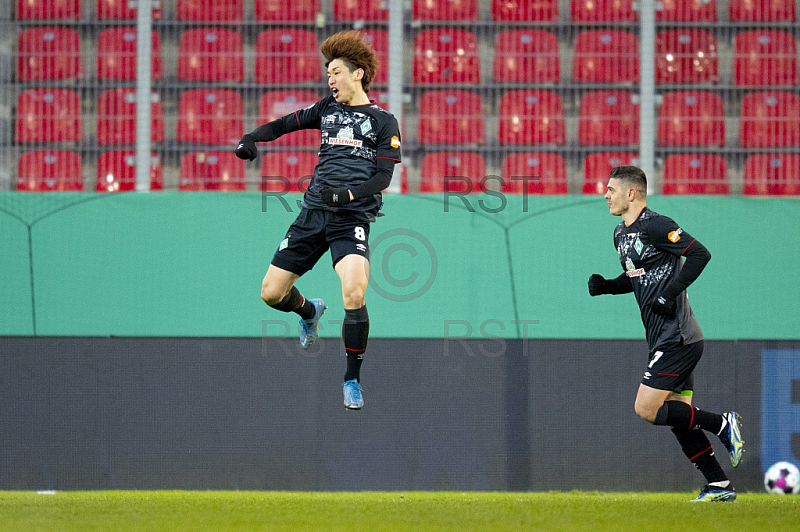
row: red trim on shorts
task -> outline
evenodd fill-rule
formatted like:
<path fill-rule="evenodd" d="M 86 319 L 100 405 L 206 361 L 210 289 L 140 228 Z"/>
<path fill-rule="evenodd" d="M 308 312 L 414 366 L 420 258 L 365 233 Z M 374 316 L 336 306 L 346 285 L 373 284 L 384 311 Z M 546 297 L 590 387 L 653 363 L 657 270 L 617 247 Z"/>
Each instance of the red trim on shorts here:
<path fill-rule="evenodd" d="M 710 446 L 710 447 L 688 459 L 691 461 L 692 461 L 701 455 L 711 450 L 712 450 L 713 446 Z"/>
<path fill-rule="evenodd" d="M 695 408 L 690 405 L 689 405 L 691 409 L 691 416 L 689 425 L 689 429 L 692 429 L 693 425 L 693 421 L 695 413 Z"/>

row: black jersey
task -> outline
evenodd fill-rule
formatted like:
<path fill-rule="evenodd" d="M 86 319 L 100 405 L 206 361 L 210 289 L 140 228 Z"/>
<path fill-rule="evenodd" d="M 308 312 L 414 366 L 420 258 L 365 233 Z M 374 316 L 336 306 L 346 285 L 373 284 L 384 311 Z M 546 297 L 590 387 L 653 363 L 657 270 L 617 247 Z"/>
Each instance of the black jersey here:
<path fill-rule="evenodd" d="M 614 230 L 614 242 L 624 271 L 630 281 L 639 306 L 648 344 L 651 351 L 664 345 L 680 343 L 691 344 L 703 339 L 702 333 L 688 302 L 686 291 L 682 291 L 676 298 L 676 311 L 669 317 L 653 313 L 650 305 L 680 272 L 682 256 L 695 240 L 680 228 L 676 222 L 645 207 L 634 223 L 626 227 L 623 221 Z"/>
<path fill-rule="evenodd" d="M 377 159 L 388 159 L 398 163 L 401 159 L 399 126 L 394 116 L 373 103 L 354 106 L 339 104 L 331 95 L 314 104 L 285 117 L 284 122 L 288 132 L 303 129 L 321 129 L 322 139 L 319 154 L 319 161 L 314 170 L 312 179 L 304 196 L 303 207 L 333 211 L 344 211 L 368 222 L 374 221 L 382 205 L 382 197 L 380 193 L 357 199 L 342 207 L 329 207 L 321 201 L 321 190 L 326 187 L 339 188 L 352 188 L 361 184 L 377 173 Z"/>

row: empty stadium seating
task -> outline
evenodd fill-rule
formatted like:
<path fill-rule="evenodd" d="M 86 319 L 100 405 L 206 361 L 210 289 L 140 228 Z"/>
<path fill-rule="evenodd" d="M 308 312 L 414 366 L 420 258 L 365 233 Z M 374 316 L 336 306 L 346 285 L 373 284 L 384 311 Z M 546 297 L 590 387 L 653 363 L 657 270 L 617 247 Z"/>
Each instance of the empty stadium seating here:
<path fill-rule="evenodd" d="M 571 0 L 571 22 L 588 23 L 621 22 L 630 22 L 638 20 L 637 13 L 633 8 L 633 0 Z"/>
<path fill-rule="evenodd" d="M 80 156 L 76 152 L 60 150 L 37 150 L 21 153 L 18 163 L 17 191 L 38 192 L 61 191 L 83 191 L 83 184 L 82 165 Z"/>
<path fill-rule="evenodd" d="M 729 184 L 727 178 L 727 165 L 725 160 L 722 156 L 714 154 L 682 154 L 668 156 L 664 163 L 663 194 L 681 195 L 692 194 L 710 194 L 727 195 L 729 191 Z"/>
<path fill-rule="evenodd" d="M 509 194 L 536 194 L 559 195 L 568 193 L 566 165 L 564 158 L 557 154 L 536 152 L 513 153 L 504 158 L 502 165 L 502 176 L 505 181 L 500 191 Z"/>
<path fill-rule="evenodd" d="M 341 21 L 352 21 L 356 20 L 377 21 L 388 21 L 388 7 L 385 0 L 333 0 L 333 10 L 334 20 Z"/>
<path fill-rule="evenodd" d="M 179 21 L 210 22 L 241 22 L 243 19 L 245 0 L 177 0 L 177 11 L 176 16 Z"/>
<path fill-rule="evenodd" d="M 716 22 L 718 17 L 716 0 L 663 0 L 663 9 L 656 10 L 656 20 L 660 22 L 662 21 L 679 22 Z"/>
<path fill-rule="evenodd" d="M 268 92 L 261 95 L 259 102 L 258 124 L 264 124 L 314 104 L 321 99 L 316 93 L 310 91 L 282 90 Z M 286 134 L 270 143 L 271 146 L 320 147 L 321 133 L 316 129 L 305 129 Z"/>
<path fill-rule="evenodd" d="M 662 103 L 659 109 L 657 132 L 657 140 L 660 145 L 669 146 L 720 146 L 725 144 L 724 118 L 725 118 L 722 98 L 715 93 L 695 91 L 682 91 L 664 94 Z"/>
<path fill-rule="evenodd" d="M 637 164 L 636 154 L 623 152 L 602 152 L 588 155 L 584 160 L 584 177 L 582 189 L 582 194 L 606 194 L 610 171 L 615 167 L 620 166 Z"/>
<path fill-rule="evenodd" d="M 51 88 L 26 89 L 17 98 L 17 114 L 15 132 L 15 140 L 19 143 L 71 142 L 81 141 L 83 137 L 83 124 L 79 94 L 71 89 Z"/>
<path fill-rule="evenodd" d="M 546 91 L 523 90 L 519 91 L 511 91 L 503 95 L 499 108 L 499 124 L 498 139 L 500 144 L 530 145 L 535 144 L 564 144 L 566 140 L 566 130 L 564 108 L 561 97 L 557 93 Z"/>
<path fill-rule="evenodd" d="M 626 145 L 639 143 L 639 105 L 633 102 L 631 93 L 623 91 L 597 91 L 585 93 L 581 98 L 579 110 L 579 125 L 578 140 L 580 145 Z"/>
<path fill-rule="evenodd" d="M 136 144 L 136 89 L 113 89 L 103 92 L 99 97 L 97 111 L 97 143 L 101 145 L 124 144 Z M 159 93 L 151 93 L 151 142 L 162 142 L 165 138 L 165 132 L 163 108 Z"/>
<path fill-rule="evenodd" d="M 413 0 L 412 5 L 412 18 L 416 20 L 439 21 L 472 21 L 478 19 L 478 4 L 477 0 L 450 0 L 446 1 L 432 0 Z"/>
<path fill-rule="evenodd" d="M 495 37 L 493 71 L 494 82 L 527 83 L 557 83 L 560 79 L 560 64 L 558 39 L 555 34 L 548 31 L 529 29 L 523 30 L 511 30 L 499 32 Z"/>
<path fill-rule="evenodd" d="M 729 20 L 732 22 L 796 22 L 796 11 L 795 0 L 729 0 Z"/>
<path fill-rule="evenodd" d="M 798 72 L 797 52 L 796 41 L 792 34 L 779 30 L 755 30 L 740 32 L 735 39 L 734 64 L 734 74 L 736 86 L 760 86 L 793 85 L 800 84 L 800 76 Z"/>
<path fill-rule="evenodd" d="M 211 150 L 191 152 L 182 156 L 179 184 L 179 190 L 184 191 L 242 191 L 246 189 L 245 178 L 245 162 L 237 157 L 232 151 L 224 151 Z"/>
<path fill-rule="evenodd" d="M 97 167 L 96 192 L 119 192 L 132 191 L 136 189 L 136 156 L 134 150 L 116 150 L 103 153 L 99 156 Z M 152 153 L 150 159 L 150 191 L 163 190 L 163 171 L 160 158 L 156 153 Z"/>
<path fill-rule="evenodd" d="M 177 130 L 177 141 L 183 142 L 220 145 L 236 146 L 244 131 L 243 101 L 239 93 L 231 90 L 195 89 L 183 92 L 179 100 Z"/>
<path fill-rule="evenodd" d="M 481 144 L 486 142 L 484 116 L 482 110 L 482 100 L 480 95 L 474 92 L 466 91 L 428 91 L 421 96 L 419 106 L 418 141 L 423 144 Z"/>
<path fill-rule="evenodd" d="M 264 154 L 261 158 L 261 182 L 260 187 L 261 191 L 278 192 L 299 192 L 304 193 L 307 189 L 315 167 L 319 159 L 316 152 L 294 150 L 290 151 L 277 151 Z"/>
<path fill-rule="evenodd" d="M 677 84 L 716 83 L 720 81 L 716 38 L 709 32 L 705 30 L 689 28 L 660 31 L 657 35 L 655 45 L 655 60 L 656 82 L 662 84 L 670 83 Z"/>
<path fill-rule="evenodd" d="M 800 146 L 800 96 L 790 92 L 766 91 L 746 94 L 742 99 L 739 135 L 739 146 L 746 148 L 754 148 Z"/>
<path fill-rule="evenodd" d="M 108 28 L 100 32 L 97 39 L 97 78 L 103 80 L 134 80 L 137 76 L 136 70 L 137 34 L 135 27 Z M 151 41 L 151 78 L 157 80 L 163 79 L 163 64 L 160 43 L 160 34 L 153 30 Z"/>
<path fill-rule="evenodd" d="M 372 81 L 374 83 L 385 83 L 388 81 L 389 61 L 389 38 L 387 30 L 375 29 L 363 29 L 361 32 L 367 42 L 371 45 L 378 55 L 379 67 Z"/>
<path fill-rule="evenodd" d="M 83 64 L 80 51 L 80 38 L 78 32 L 70 28 L 50 26 L 24 29 L 18 34 L 17 62 L 17 79 L 24 82 L 48 80 L 75 79 L 84 77 Z"/>
<path fill-rule="evenodd" d="M 580 83 L 633 83 L 639 80 L 638 42 L 635 34 L 628 31 L 604 29 L 602 30 L 586 30 L 578 34 L 575 46 L 572 74 L 572 81 Z"/>
<path fill-rule="evenodd" d="M 129 0 L 97 0 L 97 17 L 102 20 L 115 19 L 134 20 L 138 17 L 137 2 Z M 152 16 L 154 20 L 159 20 L 162 16 L 161 4 L 163 0 L 152 0 Z"/>
<path fill-rule="evenodd" d="M 254 7 L 255 20 L 261 22 L 313 22 L 320 11 L 320 0 L 254 0 Z"/>
<path fill-rule="evenodd" d="M 243 40 L 242 36 L 238 31 L 225 29 L 209 28 L 189 29 L 182 33 L 179 42 L 177 76 L 180 81 L 244 81 L 244 63 Z"/>
<path fill-rule="evenodd" d="M 316 35 L 313 31 L 300 29 L 282 28 L 280 29 L 271 29 L 260 32 L 257 37 L 255 51 L 255 79 L 257 83 L 269 84 L 304 83 L 323 80 L 322 69 Z"/>
<path fill-rule="evenodd" d="M 481 191 L 481 181 L 486 175 L 486 163 L 484 157 L 478 153 L 458 151 L 428 153 L 421 162 L 420 193 L 450 192 L 476 193 Z"/>
<path fill-rule="evenodd" d="M 81 8 L 82 4 L 80 0 L 17 0 L 17 19 L 22 20 L 49 20 L 80 19 L 82 15 Z"/>
<path fill-rule="evenodd" d="M 549 21 L 557 21 L 559 12 L 557 0 L 492 0 L 491 12 L 493 20 L 498 22 Z"/>
<path fill-rule="evenodd" d="M 800 195 L 800 154 L 757 154 L 749 157 L 745 162 L 743 195 L 790 195 L 795 196 Z"/>
<path fill-rule="evenodd" d="M 479 58 L 476 35 L 467 30 L 448 28 L 422 30 L 414 37 L 413 68 L 413 79 L 416 84 L 442 84 L 446 83 L 467 84 L 473 84 L 480 83 L 480 73 Z"/>

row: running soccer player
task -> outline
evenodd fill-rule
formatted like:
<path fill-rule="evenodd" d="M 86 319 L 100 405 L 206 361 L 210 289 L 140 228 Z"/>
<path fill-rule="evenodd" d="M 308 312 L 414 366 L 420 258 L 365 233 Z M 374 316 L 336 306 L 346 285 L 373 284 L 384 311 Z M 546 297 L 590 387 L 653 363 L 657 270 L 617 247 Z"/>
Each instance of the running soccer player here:
<path fill-rule="evenodd" d="M 369 275 L 369 231 L 382 206 L 381 192 L 390 184 L 395 164 L 401 161 L 399 127 L 395 117 L 371 102 L 367 95 L 378 66 L 378 59 L 374 50 L 356 30 L 338 32 L 324 41 L 320 50 L 326 60 L 328 83 L 331 94 L 313 105 L 263 125 L 243 136 L 235 151 L 238 157 L 252 161 L 258 156 L 257 142 L 270 142 L 287 133 L 303 129 L 321 129 L 322 137 L 318 162 L 304 197 L 301 211 L 277 249 L 262 283 L 261 297 L 266 304 L 282 312 L 296 312 L 300 317 L 300 340 L 302 349 L 307 349 L 317 340 L 317 325 L 327 306 L 322 299 L 305 299 L 294 285 L 330 249 L 333 267 L 340 278 L 345 314 L 342 330 L 347 362 L 343 385 L 345 408 L 359 410 L 364 403 L 360 378 L 360 371 L 369 336 L 369 319 L 365 299 Z"/>
<path fill-rule="evenodd" d="M 735 412 L 720 414 L 704 411 L 692 406 L 693 390 L 693 371 L 703 352 L 703 336 L 687 299 L 686 289 L 701 273 L 711 257 L 707 249 L 671 219 L 648 209 L 646 205 L 647 180 L 643 171 L 633 165 L 612 168 L 605 196 L 611 214 L 623 218 L 614 231 L 614 241 L 624 273 L 613 279 L 606 279 L 598 274 L 592 274 L 587 284 L 590 295 L 634 293 L 639 306 L 649 348 L 649 362 L 638 390 L 634 407 L 639 417 L 653 424 L 669 426 L 685 454 L 706 478 L 707 483 L 695 501 L 732 501 L 737 497 L 734 488 L 720 466 L 704 430 L 717 435 L 728 451 L 732 467 L 738 467 L 745 447 L 740 432 L 740 416 Z"/>

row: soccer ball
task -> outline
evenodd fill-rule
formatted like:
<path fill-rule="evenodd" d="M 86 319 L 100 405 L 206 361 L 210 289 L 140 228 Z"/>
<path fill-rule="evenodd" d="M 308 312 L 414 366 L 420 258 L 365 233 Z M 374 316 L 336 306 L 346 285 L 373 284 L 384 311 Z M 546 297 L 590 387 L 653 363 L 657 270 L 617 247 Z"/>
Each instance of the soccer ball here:
<path fill-rule="evenodd" d="M 764 484 L 767 491 L 772 494 L 795 494 L 800 493 L 800 471 L 796 466 L 791 463 L 783 461 L 773 464 L 767 471 L 764 478 Z"/>

